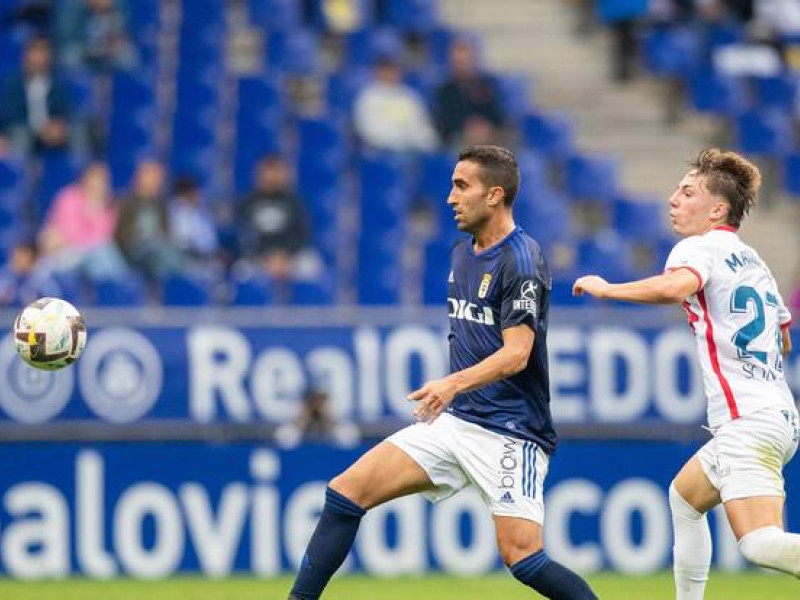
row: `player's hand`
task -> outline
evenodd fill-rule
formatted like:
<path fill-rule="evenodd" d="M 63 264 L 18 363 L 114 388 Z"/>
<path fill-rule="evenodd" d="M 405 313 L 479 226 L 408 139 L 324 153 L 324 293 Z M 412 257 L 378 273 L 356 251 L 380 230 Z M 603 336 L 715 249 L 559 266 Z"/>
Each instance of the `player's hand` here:
<path fill-rule="evenodd" d="M 452 401 L 456 393 L 456 386 L 445 377 L 444 379 L 434 380 L 427 383 L 421 388 L 409 394 L 408 399 L 412 401 L 416 401 L 417 405 L 414 410 L 414 417 L 417 421 L 429 423 L 433 422 L 446 408 Z"/>
<path fill-rule="evenodd" d="M 573 286 L 573 296 L 581 296 L 585 294 L 589 294 L 598 298 L 605 298 L 609 292 L 610 285 L 606 280 L 598 276 L 592 275 L 577 278 Z"/>

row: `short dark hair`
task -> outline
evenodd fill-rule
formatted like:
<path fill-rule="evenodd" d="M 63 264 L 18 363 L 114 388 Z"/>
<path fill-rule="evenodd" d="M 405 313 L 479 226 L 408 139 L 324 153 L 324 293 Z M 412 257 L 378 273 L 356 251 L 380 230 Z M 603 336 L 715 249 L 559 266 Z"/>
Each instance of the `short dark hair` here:
<path fill-rule="evenodd" d="M 512 206 L 518 190 L 520 182 L 519 167 L 512 151 L 503 147 L 491 145 L 472 145 L 461 151 L 457 160 L 475 162 L 481 166 L 481 181 L 489 187 L 501 187 L 504 192 L 504 201 L 507 206 Z"/>
<path fill-rule="evenodd" d="M 717 148 L 710 148 L 702 151 L 689 163 L 691 168 L 699 175 L 703 176 L 707 190 L 712 194 L 720 196 L 726 200 L 730 207 L 727 217 L 727 223 L 732 226 L 739 227 L 745 215 L 749 213 L 750 209 L 757 205 L 758 194 L 762 179 L 759 169 L 740 154 L 730 151 L 723 151 Z"/>

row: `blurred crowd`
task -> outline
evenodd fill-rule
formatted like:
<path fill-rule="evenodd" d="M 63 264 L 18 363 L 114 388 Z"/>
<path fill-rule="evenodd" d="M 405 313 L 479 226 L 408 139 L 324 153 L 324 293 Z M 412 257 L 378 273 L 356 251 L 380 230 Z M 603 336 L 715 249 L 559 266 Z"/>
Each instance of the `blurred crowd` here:
<path fill-rule="evenodd" d="M 250 190 L 232 197 L 219 198 L 220 190 L 203 185 L 196 173 L 173 170 L 167 158 L 154 153 L 139 158 L 129 181 L 114 181 L 109 167 L 108 124 L 114 74 L 140 68 L 140 52 L 129 31 L 129 0 L 22 0 L 0 4 L 0 26 L 7 39 L 23 40 L 17 65 L 4 62 L 0 72 L 0 162 L 19 167 L 21 184 L 12 191 L 25 196 L 4 241 L 6 260 L 0 272 L 0 304 L 21 304 L 43 293 L 92 299 L 95 290 L 119 284 L 146 301 L 162 301 L 164 280 L 178 274 L 201 273 L 215 277 L 256 275 L 270 281 L 272 301 L 291 302 L 281 282 L 318 276 L 321 268 L 305 199 L 296 189 L 293 160 L 279 151 L 265 152 L 254 160 Z M 385 152 L 413 160 L 415 153 L 457 148 L 465 144 L 499 142 L 508 139 L 507 120 L 497 80 L 479 67 L 475 39 L 465 36 L 454 39 L 447 52 L 449 66 L 426 91 L 409 84 L 408 58 L 417 38 L 390 35 L 386 44 L 376 44 L 369 57 L 370 73 L 353 92 L 351 119 L 355 142 L 365 151 Z M 322 17 L 333 38 L 358 28 L 356 3 L 323 1 L 302 3 L 301 21 Z M 61 155 L 78 168 L 76 178 L 53 190 L 52 197 L 42 200 L 44 171 Z M 375 2 L 368 20 L 379 25 L 392 18 L 390 3 Z M 212 301 L 228 302 L 230 293 L 211 288 Z"/>

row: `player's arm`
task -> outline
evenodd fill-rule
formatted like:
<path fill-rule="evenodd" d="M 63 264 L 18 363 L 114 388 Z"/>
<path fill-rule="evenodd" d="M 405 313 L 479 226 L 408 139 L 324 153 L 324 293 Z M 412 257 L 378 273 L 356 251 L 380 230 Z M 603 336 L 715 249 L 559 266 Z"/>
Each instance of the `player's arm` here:
<path fill-rule="evenodd" d="M 781 350 L 783 355 L 790 355 L 792 348 L 792 343 L 788 325 L 784 327 L 781 327 L 782 339 L 782 346 Z"/>
<path fill-rule="evenodd" d="M 680 268 L 657 276 L 631 282 L 616 284 L 611 284 L 601 277 L 592 275 L 578 278 L 573 287 L 573 294 L 577 296 L 589 294 L 598 298 L 648 304 L 668 304 L 679 303 L 698 291 L 700 282 L 696 273 L 686 268 Z"/>
<path fill-rule="evenodd" d="M 415 418 L 420 421 L 431 422 L 443 412 L 457 394 L 470 391 L 516 374 L 526 367 L 534 341 L 534 331 L 526 323 L 502 329 L 503 346 L 498 350 L 483 360 L 469 368 L 453 373 L 445 378 L 428 382 L 421 388 L 410 394 L 407 398 L 417 402 L 414 412 Z"/>

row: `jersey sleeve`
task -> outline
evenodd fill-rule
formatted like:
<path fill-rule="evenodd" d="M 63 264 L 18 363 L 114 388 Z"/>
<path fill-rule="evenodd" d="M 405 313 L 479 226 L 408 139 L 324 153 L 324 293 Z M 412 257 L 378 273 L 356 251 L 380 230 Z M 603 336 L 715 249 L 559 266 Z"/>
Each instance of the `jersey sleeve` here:
<path fill-rule="evenodd" d="M 693 273 L 699 282 L 695 293 L 705 287 L 710 278 L 713 259 L 711 249 L 700 236 L 692 236 L 682 240 L 674 246 L 667 259 L 664 271 L 669 272 L 680 269 L 686 269 Z"/>
<path fill-rule="evenodd" d="M 530 254 L 519 259 L 521 264 L 513 260 L 508 262 L 502 283 L 500 325 L 502 330 L 522 324 L 526 324 L 534 330 L 538 328 L 540 318 L 542 314 L 542 302 L 545 286 L 543 275 L 535 265 L 535 256 Z"/>

